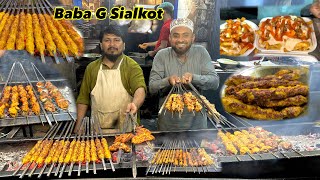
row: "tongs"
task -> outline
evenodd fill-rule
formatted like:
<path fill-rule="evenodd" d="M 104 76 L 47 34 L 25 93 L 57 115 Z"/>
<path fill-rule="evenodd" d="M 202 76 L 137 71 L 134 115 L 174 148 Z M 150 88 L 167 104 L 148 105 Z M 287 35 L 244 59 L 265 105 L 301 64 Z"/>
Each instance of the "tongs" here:
<path fill-rule="evenodd" d="M 135 118 L 132 113 L 127 112 L 126 115 L 125 122 L 123 128 L 121 132 L 121 134 L 125 134 L 127 129 L 130 123 L 134 128 L 133 129 L 134 131 L 135 127 L 135 126 L 139 126 L 140 125 L 136 122 Z M 123 151 L 119 148 L 117 155 L 117 164 L 119 163 L 121 158 L 122 154 Z"/>

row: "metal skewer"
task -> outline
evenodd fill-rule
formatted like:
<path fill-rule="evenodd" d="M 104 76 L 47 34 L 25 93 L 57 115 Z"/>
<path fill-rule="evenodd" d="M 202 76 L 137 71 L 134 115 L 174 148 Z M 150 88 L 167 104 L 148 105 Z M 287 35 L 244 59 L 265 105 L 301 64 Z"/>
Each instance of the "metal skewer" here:
<path fill-rule="evenodd" d="M 87 127 L 87 123 L 84 124 L 84 129 L 86 129 L 82 132 L 83 134 L 81 142 L 85 140 L 86 131 Z M 78 174 L 76 175 L 80 176 L 81 173 L 81 169 L 82 163 L 80 160 L 78 163 Z M 85 118 L 83 121 L 87 121 Z"/>
<path fill-rule="evenodd" d="M 98 139 L 97 128 L 96 129 L 97 124 L 95 123 L 94 118 L 91 118 L 92 122 L 93 128 L 95 132 L 96 139 Z M 107 170 L 104 158 L 106 157 L 102 158 L 104 159 L 101 159 L 104 171 L 105 170 Z"/>
<path fill-rule="evenodd" d="M 22 173 L 19 178 L 23 178 L 26 173 L 31 165 L 32 163 L 33 165 L 33 161 L 30 161 L 27 166 L 27 167 Z M 47 136 L 45 140 L 46 140 L 50 139 L 49 138 L 55 130 L 57 126 L 56 124 L 55 127 L 54 125 L 51 129 L 53 130 L 49 133 L 48 138 Z M 39 147 L 40 149 L 37 150 L 40 151 L 42 150 L 42 146 L 41 148 L 43 142 L 44 141 L 42 141 Z M 39 154 L 40 156 L 40 153 Z"/>
<path fill-rule="evenodd" d="M 198 90 L 190 83 L 188 83 L 189 87 L 197 94 L 195 95 L 199 97 L 198 98 L 202 103 L 203 104 L 206 106 L 207 110 L 211 112 L 213 117 L 214 117 L 217 124 L 219 124 L 221 121 L 216 115 L 215 111 L 214 113 L 213 110 L 207 105 L 209 104 L 205 103 L 203 99 L 202 99 L 200 94 Z"/>
<path fill-rule="evenodd" d="M 165 165 L 162 171 L 162 175 L 166 174 L 170 166 L 170 161 L 172 152 L 174 145 L 174 141 L 171 141 L 171 144 L 168 150 L 168 153 L 164 160 L 164 163 Z"/>
<path fill-rule="evenodd" d="M 38 140 L 42 142 L 44 140 L 49 136 L 50 136 L 52 131 L 53 131 L 53 128 L 51 128 L 45 135 L 41 140 Z M 20 169 L 21 169 L 24 164 L 21 164 L 17 170 L 11 175 L 14 176 L 15 176 Z M 24 170 L 27 171 L 31 164 L 32 163 L 29 163 L 29 167 Z"/>
<path fill-rule="evenodd" d="M 40 0 L 39 1 L 37 0 L 36 0 L 36 4 L 39 15 L 41 13 L 46 14 L 46 12 L 44 8 L 40 8 L 40 4 Z M 54 55 L 54 59 L 56 63 L 56 64 L 60 64 L 59 58 L 57 57 L 57 53 L 53 51 L 52 54 Z M 51 12 L 50 14 L 52 15 Z"/>
<path fill-rule="evenodd" d="M 64 134 L 68 131 L 65 132 L 65 131 L 67 128 L 66 124 L 68 123 L 66 123 L 59 136 L 55 141 L 56 141 L 55 144 L 57 142 L 58 144 L 63 134 Z M 45 163 L 45 164 L 41 170 L 38 176 L 38 178 L 41 178 L 42 175 L 47 166 L 47 163 Z M 61 125 L 64 123 L 60 123 Z"/>
<path fill-rule="evenodd" d="M 91 141 L 94 141 L 94 137 L 93 133 L 94 129 L 93 126 L 94 126 L 92 118 L 91 117 L 90 123 L 91 121 L 91 128 L 90 126 L 91 134 Z M 96 163 L 97 162 L 93 161 L 93 173 L 96 174 L 97 174 L 96 169 Z M 96 153 L 95 151 L 94 153 Z"/>
<path fill-rule="evenodd" d="M 205 167 L 204 167 L 201 162 L 201 166 L 204 173 L 208 171 L 207 167 Z M 200 148 L 200 147 L 196 141 L 194 139 L 194 142 L 196 146 L 196 148 Z M 206 170 L 204 169 L 206 168 Z"/>
<path fill-rule="evenodd" d="M 161 151 L 164 146 L 164 143 L 163 143 L 157 152 L 158 153 L 153 154 L 152 159 L 151 157 L 151 161 L 154 159 L 156 160 L 158 156 L 159 156 Z M 147 168 L 146 175 L 147 175 L 151 168 L 153 164 L 154 163 L 150 162 L 149 165 L 148 170 Z"/>
<path fill-rule="evenodd" d="M 62 124 L 61 122 L 59 125 L 57 123 L 57 128 L 56 128 L 54 133 L 50 139 L 53 141 L 54 138 L 58 132 Z M 38 165 L 38 163 L 36 163 L 34 167 L 29 174 L 28 177 L 31 177 L 33 174 Z"/>
<path fill-rule="evenodd" d="M 73 128 L 75 123 L 71 123 L 73 124 L 68 136 L 66 141 L 69 141 L 70 138 L 72 133 Z M 61 164 L 60 161 L 58 165 L 55 173 L 54 176 L 57 176 L 59 172 L 60 166 L 61 168 Z M 49 176 L 49 174 L 46 175 Z M 63 158 L 65 158 L 64 156 Z"/>
<path fill-rule="evenodd" d="M 173 86 L 170 91 L 166 98 L 159 111 L 158 114 L 161 114 L 166 103 L 169 97 L 175 88 L 175 86 Z"/>
<path fill-rule="evenodd" d="M 61 170 L 60 171 L 59 178 L 61 178 L 63 174 L 66 167 L 67 163 L 64 162 Z M 83 121 L 81 125 L 80 130 L 82 130 L 83 125 L 84 121 Z M 73 141 L 75 140 L 76 142 L 77 137 L 75 137 L 74 136 Z M 72 154 L 71 152 L 71 154 L 70 157 L 71 155 L 70 160 L 71 160 L 73 152 Z M 78 136 L 78 140 L 79 138 L 81 136 Z M 71 167 L 70 167 L 71 169 L 73 168 Z M 66 155 L 68 155 L 67 153 Z M 71 145 L 70 146 L 71 148 Z"/>
<path fill-rule="evenodd" d="M 89 127 L 90 123 L 88 119 L 87 123 L 86 132 L 86 138 L 87 140 L 85 141 L 89 141 L 89 132 L 90 134 L 89 129 L 90 131 Z M 89 164 L 90 162 L 86 160 L 86 173 L 89 173 Z"/>
<path fill-rule="evenodd" d="M 69 133 L 69 138 L 70 136 L 72 131 L 75 124 L 74 122 L 70 122 L 68 126 L 68 128 L 66 132 L 65 133 L 64 138 L 63 136 L 62 141 L 64 141 Z M 47 174 L 47 177 L 49 177 L 53 169 L 55 164 L 57 163 L 55 162 L 53 162 Z M 60 155 L 59 153 L 58 155 Z"/>
<path fill-rule="evenodd" d="M 73 169 L 74 163 L 77 163 L 73 161 L 72 156 L 74 155 L 71 155 L 71 159 L 72 159 L 68 174 L 68 176 L 72 176 L 71 175 Z M 82 131 L 82 127 L 83 129 L 85 125 L 85 120 L 82 120 L 82 123 L 80 129 L 80 133 Z M 81 134 L 79 133 L 78 135 L 77 142 L 80 141 Z M 79 149 L 81 148 L 79 147 L 78 147 Z"/>
<path fill-rule="evenodd" d="M 101 121 L 97 120 L 98 127 L 101 138 L 103 138 L 102 130 L 101 127 L 100 122 Z M 108 159 L 110 163 L 111 168 L 114 173 L 115 169 L 111 158 L 108 158 Z"/>
<path fill-rule="evenodd" d="M 19 61 L 19 64 L 21 68 L 21 69 L 25 76 L 29 84 L 34 92 L 36 92 L 32 85 L 30 80 L 27 75 L 21 63 Z M 47 121 L 50 126 L 52 126 L 52 124 L 42 104 L 43 103 L 39 103 L 39 104 L 42 110 Z M 40 102 L 40 99 L 38 95 L 36 94 L 38 93 L 34 93 L 38 101 L 39 102 Z"/>

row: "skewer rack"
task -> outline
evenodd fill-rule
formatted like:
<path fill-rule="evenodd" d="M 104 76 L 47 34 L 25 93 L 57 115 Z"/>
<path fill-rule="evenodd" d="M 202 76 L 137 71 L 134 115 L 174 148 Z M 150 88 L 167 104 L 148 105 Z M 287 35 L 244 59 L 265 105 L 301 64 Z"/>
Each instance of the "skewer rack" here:
<path fill-rule="evenodd" d="M 15 62 L 12 66 L 9 75 L 5 84 L 0 84 L 0 86 L 4 91 L 4 88 L 10 85 L 30 85 L 33 87 L 33 91 L 35 95 L 40 106 L 40 115 L 31 114 L 24 116 L 18 114 L 18 116 L 14 118 L 7 116 L 0 120 L 0 127 L 15 126 L 25 125 L 38 124 L 43 124 L 47 123 L 51 126 L 56 123 L 60 121 L 66 121 L 75 120 L 76 113 L 70 111 L 74 111 L 71 106 L 75 104 L 72 100 L 73 100 L 70 96 L 66 97 L 67 100 L 71 101 L 67 110 L 58 109 L 54 112 L 50 112 L 45 110 L 41 101 L 40 102 L 39 94 L 36 89 L 36 83 L 40 81 L 46 82 L 47 80 L 43 77 L 41 73 L 36 67 L 37 66 L 32 65 L 37 71 L 33 71 L 44 79 L 42 80 L 38 79 L 37 81 L 31 81 L 24 68 L 21 63 Z M 56 80 L 51 82 L 57 86 L 60 91 L 64 88 L 67 83 L 66 80 Z M 1 92 L 1 99 L 3 95 L 3 91 Z"/>

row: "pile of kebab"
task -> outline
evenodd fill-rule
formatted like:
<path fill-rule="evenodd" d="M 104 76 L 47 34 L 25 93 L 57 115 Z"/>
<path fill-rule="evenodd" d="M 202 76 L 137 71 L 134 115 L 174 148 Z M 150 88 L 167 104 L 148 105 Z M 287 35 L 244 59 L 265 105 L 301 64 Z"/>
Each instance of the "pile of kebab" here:
<path fill-rule="evenodd" d="M 64 97 L 60 90 L 54 85 L 49 81 L 44 78 L 44 77 L 37 67 L 32 63 L 31 64 L 35 74 L 38 81 L 36 84 L 38 95 L 39 93 L 39 98 L 42 103 L 44 104 L 44 109 L 49 112 L 53 112 L 57 111 L 57 110 L 56 106 L 61 109 L 64 110 L 68 110 L 69 105 L 69 101 L 66 99 Z M 43 82 L 39 80 L 39 79 L 38 75 L 42 78 Z"/>
<path fill-rule="evenodd" d="M 234 155 L 241 154 L 239 155 L 249 154 L 270 153 L 278 151 L 284 151 L 292 149 L 292 143 L 285 141 L 280 137 L 266 130 L 261 127 L 251 127 L 247 130 L 237 130 L 232 133 L 228 132 L 224 132 L 221 130 L 219 130 L 218 135 L 218 139 L 224 146 L 225 152 L 226 150 L 226 155 Z"/>
<path fill-rule="evenodd" d="M 43 8 L 38 8 L 38 3 L 35 4 L 38 10 L 37 14 L 34 10 L 34 6 L 31 12 L 27 11 L 12 4 L 11 8 L 7 8 L 6 12 L 0 12 L 0 49 L 15 50 L 27 50 L 31 55 L 38 54 L 42 56 L 48 55 L 52 56 L 56 56 L 58 50 L 63 57 L 71 55 L 78 57 L 83 51 L 84 47 L 82 38 L 74 29 L 72 24 L 68 21 L 64 20 L 58 21 L 53 18 L 49 9 L 47 9 L 47 13 Z"/>
<path fill-rule="evenodd" d="M 164 103 L 164 105 L 165 109 L 173 113 L 176 112 L 178 112 L 180 116 L 183 113 L 185 106 L 189 112 L 200 112 L 202 109 L 203 108 L 200 102 L 194 94 L 190 91 L 188 91 L 184 85 L 180 84 L 175 84 L 177 85 L 173 86 Z"/>
<path fill-rule="evenodd" d="M 199 147 L 195 141 L 196 145 L 190 141 L 177 140 L 173 141 L 168 141 L 163 144 L 161 148 L 157 151 L 151 160 L 150 165 L 147 171 L 147 174 L 154 165 L 152 173 L 153 174 L 157 172 L 165 174 L 170 173 L 173 167 L 175 172 L 177 167 L 181 167 L 185 168 L 190 167 L 195 171 L 196 168 L 200 173 L 198 167 L 202 167 L 202 169 L 205 173 L 204 167 L 213 166 L 215 165 L 215 161 L 210 157 L 204 149 Z"/>
<path fill-rule="evenodd" d="M 64 97 L 57 87 L 53 85 L 50 81 L 46 81 L 45 83 L 41 82 L 37 82 L 36 86 L 37 88 L 37 90 L 40 95 L 40 101 L 44 103 L 44 109 L 50 112 L 55 112 L 56 110 L 55 106 L 53 102 L 55 102 L 59 108 L 64 109 L 62 110 L 67 110 L 69 106 L 69 101 L 64 98 Z"/>
<path fill-rule="evenodd" d="M 237 75 L 230 78 L 224 83 L 228 86 L 225 90 L 225 97 L 222 98 L 222 102 L 224 107 L 227 112 L 253 119 L 264 120 L 278 120 L 288 118 L 293 118 L 298 116 L 305 110 L 304 106 L 308 101 L 308 97 L 309 86 L 299 81 L 303 71 L 292 69 L 282 69 L 273 75 L 269 75 L 262 77 L 256 77 Z"/>
<path fill-rule="evenodd" d="M 24 86 L 22 85 L 16 85 L 12 86 L 8 86 L 4 87 L 3 93 L 0 102 L 0 118 L 4 118 L 8 115 L 13 118 L 15 118 L 20 114 L 23 116 L 28 116 L 32 114 L 37 115 L 41 114 L 40 113 L 40 106 L 35 95 L 31 86 L 31 85 Z"/>
<path fill-rule="evenodd" d="M 130 147 L 127 143 L 131 141 L 132 144 L 140 144 L 154 140 L 155 138 L 151 133 L 151 131 L 147 129 L 142 126 L 138 126 L 137 128 L 136 126 L 136 130 L 135 134 L 131 133 L 126 133 L 118 135 L 120 136 L 115 136 L 115 138 L 114 142 L 110 147 L 110 151 L 113 152 L 117 151 L 122 150 L 127 153 L 131 152 L 131 148 Z"/>
<path fill-rule="evenodd" d="M 94 170 L 95 175 L 96 173 L 96 163 L 103 163 L 104 170 L 106 170 L 105 162 L 104 159 L 108 159 L 114 172 L 114 167 L 111 160 L 111 156 L 108 145 L 107 140 L 101 136 L 101 138 L 98 137 L 97 132 L 95 138 L 92 131 L 91 137 L 90 134 L 89 124 L 90 124 L 89 120 L 83 120 L 82 125 L 80 130 L 85 129 L 83 135 L 80 134 L 71 141 L 70 137 L 74 126 L 74 122 L 66 122 L 65 126 L 61 132 L 60 136 L 54 141 L 54 138 L 62 124 L 61 122 L 60 125 L 56 124 L 47 134 L 43 139 L 38 141 L 34 147 L 26 154 L 22 161 L 22 165 L 12 174 L 15 175 L 20 171 L 18 170 L 23 170 L 20 176 L 22 178 L 26 174 L 30 167 L 33 167 L 29 174 L 29 178 L 32 176 L 36 168 L 42 168 L 38 176 L 40 178 L 48 166 L 49 170 L 47 172 L 47 176 L 50 176 L 54 167 L 56 166 L 55 177 L 59 174 L 59 178 L 61 178 L 67 166 L 69 166 L 69 175 L 70 177 L 74 165 L 77 164 L 78 166 L 78 175 L 79 177 L 82 170 L 81 166 L 85 164 L 85 168 L 87 173 L 89 173 L 89 164 L 93 162 Z M 60 137 L 64 134 L 63 138 Z M 50 164 L 52 166 L 49 168 Z"/>

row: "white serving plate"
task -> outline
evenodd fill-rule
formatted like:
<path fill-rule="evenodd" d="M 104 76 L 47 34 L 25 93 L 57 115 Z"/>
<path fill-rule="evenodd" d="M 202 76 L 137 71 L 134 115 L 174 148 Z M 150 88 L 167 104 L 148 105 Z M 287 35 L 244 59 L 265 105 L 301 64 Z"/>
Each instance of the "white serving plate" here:
<path fill-rule="evenodd" d="M 262 47 L 260 47 L 259 42 L 259 37 L 256 32 L 256 37 L 254 43 L 255 44 L 254 46 L 263 53 L 272 53 L 289 54 L 294 54 L 292 55 L 301 54 L 308 54 L 310 52 L 314 51 L 316 49 L 317 45 L 316 34 L 315 36 L 314 28 L 313 24 L 309 25 L 311 26 L 313 32 L 311 34 L 311 43 L 312 43 L 309 50 L 305 51 L 295 51 L 285 52 L 281 50 L 268 50 Z M 260 24 L 268 19 L 272 19 L 274 17 L 267 17 L 260 20 L 259 27 L 260 25 Z M 304 21 L 308 22 L 312 20 L 310 19 L 305 17 L 301 17 L 305 20 Z"/>
<path fill-rule="evenodd" d="M 244 54 L 238 56 L 248 56 L 255 48 L 255 44 L 254 42 L 256 41 L 257 37 L 256 32 L 254 32 L 260 28 L 253 22 L 248 20 L 245 20 L 244 23 L 246 23 L 253 29 L 254 33 L 254 37 L 255 41 L 254 39 L 253 45 L 254 47 L 246 51 Z M 226 29 L 226 24 L 227 24 L 226 22 L 220 25 L 220 31 Z M 237 21 L 235 18 L 233 21 Z"/>

